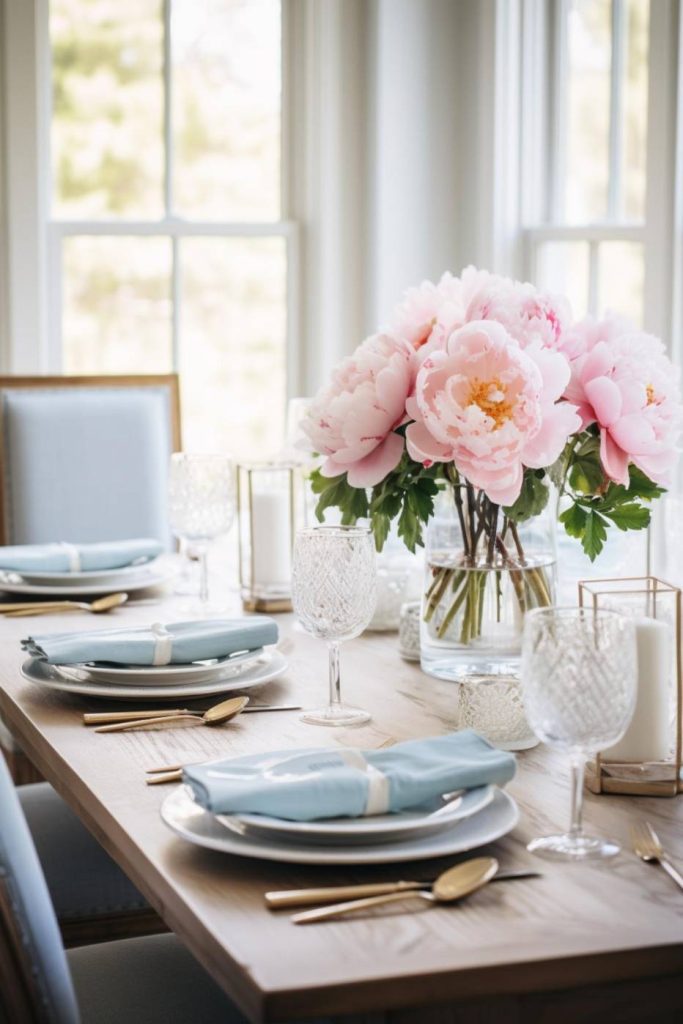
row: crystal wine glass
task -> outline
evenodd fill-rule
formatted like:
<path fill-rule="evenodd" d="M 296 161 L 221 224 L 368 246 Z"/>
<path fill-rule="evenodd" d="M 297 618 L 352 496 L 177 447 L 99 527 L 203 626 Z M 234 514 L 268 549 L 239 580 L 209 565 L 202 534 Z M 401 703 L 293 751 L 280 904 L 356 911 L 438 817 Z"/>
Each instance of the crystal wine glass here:
<path fill-rule="evenodd" d="M 175 535 L 185 541 L 199 559 L 200 567 L 199 605 L 197 610 L 201 614 L 210 614 L 212 610 L 209 600 L 207 557 L 210 544 L 216 537 L 228 532 L 234 520 L 235 505 L 234 471 L 232 461 L 224 455 L 175 453 L 171 457 L 168 492 L 170 525 Z"/>
<path fill-rule="evenodd" d="M 302 719 L 311 724 L 342 726 L 361 724 L 371 718 L 367 711 L 341 703 L 339 648 L 341 642 L 360 635 L 372 618 L 376 600 L 376 577 L 374 540 L 368 528 L 357 526 L 320 526 L 299 530 L 294 548 L 292 576 L 292 598 L 294 610 L 305 630 L 314 636 L 327 641 L 329 654 L 329 706 L 306 713 Z"/>
<path fill-rule="evenodd" d="M 530 611 L 525 618 L 522 652 L 522 688 L 525 710 L 532 728 L 542 741 L 568 754 L 571 767 L 571 825 L 567 833 L 534 839 L 527 848 L 531 851 L 551 857 L 583 860 L 611 857 L 620 851 L 616 842 L 585 834 L 582 828 L 582 806 L 584 769 L 587 758 L 615 744 L 624 734 L 630 722 L 635 704 L 637 680 L 637 663 L 634 622 L 615 611 L 603 609 L 549 607 Z"/>

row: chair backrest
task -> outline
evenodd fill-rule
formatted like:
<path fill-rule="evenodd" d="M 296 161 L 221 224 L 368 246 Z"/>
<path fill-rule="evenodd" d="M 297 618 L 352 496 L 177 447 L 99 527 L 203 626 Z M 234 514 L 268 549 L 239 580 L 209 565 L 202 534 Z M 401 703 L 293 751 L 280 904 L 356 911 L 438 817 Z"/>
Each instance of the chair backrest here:
<path fill-rule="evenodd" d="M 171 547 L 166 505 L 168 454 L 181 448 L 177 375 L 116 377 L 0 377 L 0 543 L 13 544 L 64 541 L 75 543 L 152 536 Z"/>
<path fill-rule="evenodd" d="M 28 1024 L 78 1024 L 80 1017 L 76 998 L 56 918 L 38 858 L 4 759 L 0 755 L 0 1019 Z"/>

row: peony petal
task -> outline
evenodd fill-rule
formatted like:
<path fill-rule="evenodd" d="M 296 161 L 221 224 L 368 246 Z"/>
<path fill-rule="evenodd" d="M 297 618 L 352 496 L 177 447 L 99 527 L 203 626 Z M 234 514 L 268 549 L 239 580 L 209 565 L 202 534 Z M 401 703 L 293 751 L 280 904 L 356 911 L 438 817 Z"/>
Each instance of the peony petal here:
<path fill-rule="evenodd" d="M 535 362 L 542 376 L 543 382 L 542 400 L 545 406 L 553 404 L 562 396 L 570 381 L 571 371 L 567 359 L 557 351 L 541 347 L 539 343 L 535 342 L 525 348 L 525 354 Z"/>
<path fill-rule="evenodd" d="M 614 355 L 607 344 L 603 341 L 599 341 L 587 354 L 583 359 L 579 374 L 580 383 L 584 385 L 589 381 L 597 377 L 606 375 L 613 369 L 614 361 Z"/>
<path fill-rule="evenodd" d="M 651 480 L 661 485 L 668 486 L 671 481 L 671 473 L 676 463 L 678 456 L 678 451 L 671 449 L 658 454 L 641 456 L 637 455 L 633 457 L 633 461 L 646 475 Z"/>
<path fill-rule="evenodd" d="M 619 387 L 609 378 L 602 376 L 593 379 L 585 384 L 586 397 L 592 406 L 597 420 L 601 427 L 610 428 L 617 420 L 622 412 L 622 397 Z"/>
<path fill-rule="evenodd" d="M 560 455 L 569 437 L 581 429 L 582 422 L 575 406 L 565 402 L 560 402 L 544 413 L 542 424 L 537 434 L 524 447 L 522 451 L 522 461 L 524 465 L 533 468 L 544 468 L 553 464 Z"/>
<path fill-rule="evenodd" d="M 416 422 L 409 425 L 406 431 L 406 437 L 408 453 L 415 461 L 429 465 L 435 462 L 451 461 L 453 455 L 452 449 L 436 440 L 423 423 Z"/>
<path fill-rule="evenodd" d="M 632 454 L 652 454 L 656 449 L 656 437 L 652 426 L 642 414 L 634 413 L 622 417 L 610 428 L 610 432 L 615 442 L 623 449 Z"/>
<path fill-rule="evenodd" d="M 379 445 L 367 456 L 349 467 L 347 473 L 347 479 L 350 486 L 360 488 L 371 487 L 383 480 L 388 474 L 394 470 L 400 461 L 404 450 L 404 437 L 395 433 L 390 433 L 383 442 Z"/>
<path fill-rule="evenodd" d="M 475 487 L 482 489 L 493 503 L 506 506 L 512 505 L 520 495 L 523 479 L 523 471 L 521 463 L 517 462 L 504 469 L 487 470 L 475 464 L 460 467 L 456 461 L 459 469 Z"/>
<path fill-rule="evenodd" d="M 609 479 L 618 484 L 628 486 L 629 480 L 628 468 L 629 456 L 614 442 L 606 429 L 601 429 L 600 455 L 603 468 Z"/>

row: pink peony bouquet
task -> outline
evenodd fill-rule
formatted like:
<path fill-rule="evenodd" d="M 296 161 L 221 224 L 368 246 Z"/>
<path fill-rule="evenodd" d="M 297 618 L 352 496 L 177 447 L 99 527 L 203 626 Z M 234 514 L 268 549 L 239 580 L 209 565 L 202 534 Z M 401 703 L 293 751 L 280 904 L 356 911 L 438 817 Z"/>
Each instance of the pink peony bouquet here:
<path fill-rule="evenodd" d="M 550 483 L 570 499 L 560 517 L 568 533 L 580 539 L 591 560 L 601 552 L 610 525 L 623 530 L 642 529 L 649 524 L 649 502 L 664 491 L 676 462 L 683 415 L 676 374 L 661 342 L 617 316 L 573 322 L 567 300 L 532 286 L 470 267 L 458 278 L 446 272 L 438 283 L 426 282 L 406 293 L 386 330 L 365 340 L 337 369 L 311 405 L 303 430 L 323 461 L 312 477 L 320 517 L 327 506 L 339 507 L 344 523 L 368 516 L 380 549 L 393 519 L 398 518 L 398 531 L 411 551 L 422 542 L 422 527 L 433 514 L 435 496 L 441 487 L 451 484 L 462 527 L 468 565 L 491 564 L 502 534 L 541 512 L 547 503 Z"/>

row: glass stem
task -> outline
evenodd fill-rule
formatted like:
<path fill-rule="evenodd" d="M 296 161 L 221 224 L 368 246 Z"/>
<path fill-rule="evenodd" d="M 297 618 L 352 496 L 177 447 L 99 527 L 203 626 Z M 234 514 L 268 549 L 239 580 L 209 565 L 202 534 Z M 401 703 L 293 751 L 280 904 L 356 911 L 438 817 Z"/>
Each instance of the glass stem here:
<path fill-rule="evenodd" d="M 571 758 L 570 769 L 571 799 L 571 818 L 569 835 L 573 837 L 579 837 L 582 833 L 582 821 L 583 793 L 585 758 L 582 756 L 575 756 Z"/>
<path fill-rule="evenodd" d="M 199 558 L 200 570 L 199 599 L 202 604 L 207 604 L 209 599 L 208 576 L 208 549 L 207 545 L 203 544 L 198 547 L 197 553 Z"/>
<path fill-rule="evenodd" d="M 329 662 L 329 695 L 330 705 L 337 708 L 341 703 L 340 657 L 339 643 L 335 641 L 328 642 Z"/>

